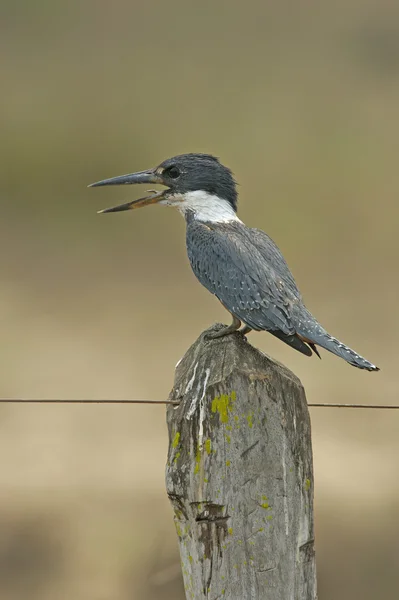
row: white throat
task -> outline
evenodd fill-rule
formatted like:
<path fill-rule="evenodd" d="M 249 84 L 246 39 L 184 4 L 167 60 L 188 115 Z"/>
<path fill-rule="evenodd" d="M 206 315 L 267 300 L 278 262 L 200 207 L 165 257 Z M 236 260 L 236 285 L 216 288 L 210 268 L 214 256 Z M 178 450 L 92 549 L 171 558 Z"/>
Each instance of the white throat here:
<path fill-rule="evenodd" d="M 177 208 L 184 217 L 188 211 L 192 212 L 195 220 L 206 222 L 215 222 L 219 223 L 235 221 L 240 221 L 230 203 L 226 200 L 202 190 L 196 190 L 168 197 L 167 201 L 161 202 Z"/>

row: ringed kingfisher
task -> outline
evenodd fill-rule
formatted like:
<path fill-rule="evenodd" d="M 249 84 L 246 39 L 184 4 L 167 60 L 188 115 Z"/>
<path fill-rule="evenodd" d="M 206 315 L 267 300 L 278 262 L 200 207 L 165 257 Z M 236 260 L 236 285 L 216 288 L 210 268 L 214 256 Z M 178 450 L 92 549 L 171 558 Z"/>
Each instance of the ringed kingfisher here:
<path fill-rule="evenodd" d="M 211 337 L 221 337 L 239 330 L 244 334 L 254 331 L 267 331 L 306 356 L 311 356 L 313 352 L 320 357 L 317 346 L 321 347 L 342 358 L 353 366 L 370 371 L 379 371 L 377 367 L 327 332 L 312 315 L 306 307 L 293 277 L 278 247 L 267 234 L 258 229 L 248 227 L 237 217 L 237 188 L 232 172 L 220 163 L 219 159 L 209 154 L 192 153 L 176 156 L 166 160 L 154 168 L 93 183 L 89 187 L 130 184 L 161 184 L 167 188 L 160 191 L 148 190 L 149 195 L 112 208 L 104 209 L 100 213 L 125 211 L 153 204 L 176 207 L 186 220 L 186 244 L 189 261 L 194 273 L 202 285 L 219 299 L 232 316 L 232 324 L 215 333 Z"/>

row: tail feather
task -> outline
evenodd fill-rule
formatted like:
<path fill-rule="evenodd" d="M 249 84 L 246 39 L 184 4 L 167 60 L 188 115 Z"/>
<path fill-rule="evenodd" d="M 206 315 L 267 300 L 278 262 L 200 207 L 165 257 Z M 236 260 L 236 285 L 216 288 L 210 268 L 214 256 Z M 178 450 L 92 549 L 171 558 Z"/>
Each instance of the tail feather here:
<path fill-rule="evenodd" d="M 320 330 L 315 332 L 311 335 L 307 332 L 306 337 L 310 339 L 314 343 L 343 359 L 350 364 L 358 368 L 370 371 L 379 371 L 380 369 L 376 366 L 334 337 L 329 334 L 319 326 Z"/>

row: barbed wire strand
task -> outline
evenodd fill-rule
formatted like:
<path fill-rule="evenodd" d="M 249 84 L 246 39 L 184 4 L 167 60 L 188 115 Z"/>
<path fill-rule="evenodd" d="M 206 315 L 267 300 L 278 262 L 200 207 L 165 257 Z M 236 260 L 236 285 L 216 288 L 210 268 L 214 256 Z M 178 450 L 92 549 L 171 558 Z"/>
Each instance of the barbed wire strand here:
<path fill-rule="evenodd" d="M 143 400 L 121 399 L 72 399 L 50 398 L 46 399 L 40 398 L 0 398 L 0 403 L 7 404 L 142 404 L 146 405 L 150 404 L 157 405 L 179 405 L 179 401 L 157 400 Z M 345 408 L 364 409 L 399 409 L 399 405 L 358 404 L 344 403 L 308 403 L 309 407 Z"/>

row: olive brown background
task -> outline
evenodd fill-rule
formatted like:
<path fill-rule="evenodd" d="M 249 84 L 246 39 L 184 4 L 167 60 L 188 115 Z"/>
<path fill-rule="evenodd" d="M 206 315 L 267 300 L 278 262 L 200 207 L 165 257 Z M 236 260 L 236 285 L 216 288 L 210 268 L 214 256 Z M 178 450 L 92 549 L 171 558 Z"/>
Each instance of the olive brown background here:
<path fill-rule="evenodd" d="M 186 259 L 183 220 L 176 212 L 159 207 L 118 215 L 96 215 L 99 209 L 137 197 L 143 188 L 86 189 L 87 184 L 103 178 L 150 167 L 175 154 L 192 151 L 214 153 L 232 168 L 240 185 L 240 218 L 270 234 L 282 249 L 310 308 L 328 330 L 382 368 L 378 374 L 359 371 L 324 351 L 322 360 L 305 358 L 266 334 L 251 334 L 251 342 L 291 368 L 303 381 L 309 402 L 398 403 L 398 300 L 399 4 L 385 0 L 337 0 L 333 2 L 240 0 L 195 2 L 172 0 L 168 2 L 3 0 L 0 17 L 0 171 L 1 330 L 0 395 L 17 397 L 110 398 L 166 399 L 172 384 L 175 364 L 201 331 L 216 320 L 229 320 L 219 303 L 196 282 Z M 0 405 L 0 599 L 5 600 L 114 600 L 182 600 L 183 594 L 172 514 L 163 488 L 167 442 L 164 407 L 37 405 Z M 399 415 L 393 412 L 311 409 L 315 471 L 315 509 L 319 591 L 321 600 L 394 600 L 399 595 Z"/>

